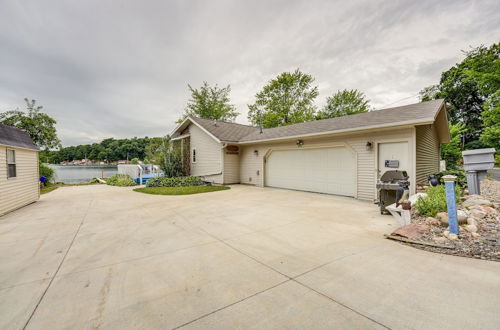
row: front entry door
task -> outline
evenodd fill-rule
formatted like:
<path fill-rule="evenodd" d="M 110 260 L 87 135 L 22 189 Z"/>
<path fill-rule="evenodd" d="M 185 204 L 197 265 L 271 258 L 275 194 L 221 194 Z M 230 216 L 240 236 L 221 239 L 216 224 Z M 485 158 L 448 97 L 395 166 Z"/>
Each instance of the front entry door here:
<path fill-rule="evenodd" d="M 392 142 L 388 143 L 378 143 L 378 179 L 388 170 L 394 170 L 407 171 L 408 175 L 410 175 L 408 142 Z"/>

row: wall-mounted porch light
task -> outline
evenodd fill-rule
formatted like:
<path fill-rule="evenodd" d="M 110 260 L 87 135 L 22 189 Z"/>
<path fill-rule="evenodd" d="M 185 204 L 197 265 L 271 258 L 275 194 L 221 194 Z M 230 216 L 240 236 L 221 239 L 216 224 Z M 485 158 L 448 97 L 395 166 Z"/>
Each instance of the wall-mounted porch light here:
<path fill-rule="evenodd" d="M 373 147 L 373 143 L 372 141 L 368 141 L 366 144 L 366 149 L 367 151 L 371 151 Z"/>
<path fill-rule="evenodd" d="M 258 156 L 258 150 L 254 150 L 254 155 L 257 156 Z"/>
<path fill-rule="evenodd" d="M 304 145 L 304 141 L 302 140 L 297 140 L 296 144 L 298 147 L 302 147 Z"/>

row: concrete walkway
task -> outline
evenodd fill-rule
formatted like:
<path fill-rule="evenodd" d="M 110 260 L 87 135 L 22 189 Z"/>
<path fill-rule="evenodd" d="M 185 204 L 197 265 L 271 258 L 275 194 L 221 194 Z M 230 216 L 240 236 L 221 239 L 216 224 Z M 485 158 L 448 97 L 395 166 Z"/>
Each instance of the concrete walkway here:
<path fill-rule="evenodd" d="M 173 328 L 196 329 L 323 329 L 382 328 L 407 329 L 498 329 L 500 322 L 500 263 L 434 254 L 404 246 L 381 238 L 397 226 L 391 217 L 378 215 L 378 208 L 372 204 L 342 197 L 247 186 L 233 186 L 231 190 L 188 196 L 158 196 L 135 193 L 130 188 L 99 186 L 62 187 L 44 196 L 36 203 L 0 218 L 0 329 L 61 329 L 66 328 L 91 329 L 164 329 Z"/>

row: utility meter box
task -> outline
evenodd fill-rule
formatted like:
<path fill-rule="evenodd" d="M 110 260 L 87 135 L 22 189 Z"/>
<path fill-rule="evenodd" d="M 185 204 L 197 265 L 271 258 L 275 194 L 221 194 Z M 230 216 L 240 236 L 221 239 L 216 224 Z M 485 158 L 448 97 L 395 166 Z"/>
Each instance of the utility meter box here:
<path fill-rule="evenodd" d="M 488 148 L 486 149 L 480 149 L 470 150 L 462 152 L 463 159 L 464 163 L 464 170 L 466 171 L 468 187 L 470 194 L 480 194 L 480 181 L 486 177 L 487 171 L 493 168 L 495 163 L 494 157 L 495 153 L 495 148 Z"/>
<path fill-rule="evenodd" d="M 494 157 L 495 153 L 495 148 L 487 148 L 485 149 L 479 149 L 464 151 L 462 153 L 464 164 L 464 171 L 485 171 L 489 170 L 493 168 L 495 163 Z"/>

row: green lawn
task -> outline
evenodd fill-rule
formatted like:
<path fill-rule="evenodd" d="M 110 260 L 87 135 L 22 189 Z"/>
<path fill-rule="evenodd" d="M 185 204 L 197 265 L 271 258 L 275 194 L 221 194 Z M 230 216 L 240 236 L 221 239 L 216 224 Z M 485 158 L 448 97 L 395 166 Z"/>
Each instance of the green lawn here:
<path fill-rule="evenodd" d="M 133 191 L 151 194 L 164 195 L 185 195 L 203 193 L 225 190 L 227 190 L 231 187 L 221 186 L 188 186 L 184 187 L 149 187 L 137 188 Z"/>

